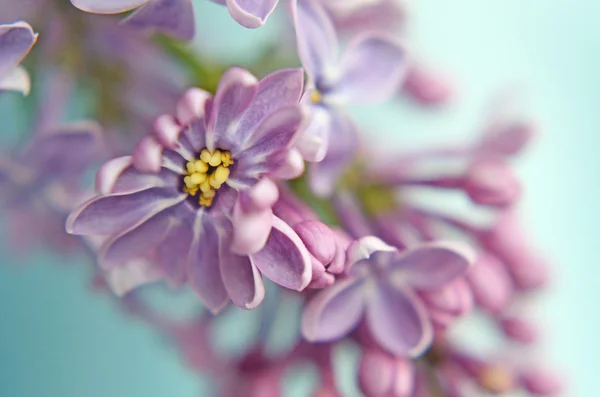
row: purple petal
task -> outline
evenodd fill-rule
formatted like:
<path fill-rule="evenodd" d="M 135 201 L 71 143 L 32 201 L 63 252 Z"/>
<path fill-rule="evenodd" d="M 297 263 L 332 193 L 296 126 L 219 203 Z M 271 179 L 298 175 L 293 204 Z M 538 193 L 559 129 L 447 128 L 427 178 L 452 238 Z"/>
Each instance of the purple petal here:
<path fill-rule="evenodd" d="M 331 133 L 331 117 L 328 109 L 321 106 L 310 106 L 311 111 L 310 122 L 301 135 L 296 145 L 302 156 L 306 161 L 313 162 L 319 162 L 323 160 L 328 150 Z"/>
<path fill-rule="evenodd" d="M 276 184 L 271 180 L 267 178 L 263 178 L 251 188 L 244 190 L 239 193 L 239 200 L 241 208 L 246 212 L 255 211 L 259 211 L 272 208 L 279 198 L 279 190 Z"/>
<path fill-rule="evenodd" d="M 157 173 L 160 171 L 162 163 L 163 147 L 154 136 L 149 135 L 140 140 L 134 149 L 132 156 L 132 162 L 136 168 L 142 171 L 153 173 Z"/>
<path fill-rule="evenodd" d="M 262 302 L 265 292 L 263 282 L 261 276 L 256 267 L 250 260 L 248 256 L 241 256 L 233 253 L 227 249 L 222 249 L 220 256 L 220 269 L 225 287 L 233 303 L 240 307 L 248 309 L 254 309 Z"/>
<path fill-rule="evenodd" d="M 161 145 L 174 150 L 179 147 L 178 140 L 180 134 L 182 130 L 182 128 L 177 121 L 170 115 L 165 114 L 156 118 L 153 125 L 156 136 Z"/>
<path fill-rule="evenodd" d="M 282 163 L 275 170 L 270 173 L 271 177 L 278 179 L 288 180 L 297 178 L 301 176 L 304 172 L 305 168 L 304 160 L 300 152 L 296 149 L 292 149 L 287 152 Z"/>
<path fill-rule="evenodd" d="M 302 318 L 302 333 L 305 338 L 312 342 L 320 342 L 329 341 L 341 338 L 351 332 L 358 324 L 362 316 L 365 304 L 364 293 L 365 284 L 361 281 L 350 278 L 336 282 L 333 286 L 319 292 L 308 304 L 304 310 Z"/>
<path fill-rule="evenodd" d="M 263 26 L 266 20 L 276 7 L 278 0 L 226 0 L 227 6 L 232 17 L 240 24 L 248 28 L 257 28 Z"/>
<path fill-rule="evenodd" d="M 397 249 L 387 244 L 377 237 L 371 236 L 366 236 L 352 242 L 346 251 L 347 267 L 352 266 L 362 261 L 370 258 L 374 253 L 383 252 L 396 253 Z"/>
<path fill-rule="evenodd" d="M 100 167 L 96 174 L 95 183 L 96 191 L 100 194 L 105 195 L 111 193 L 116 182 L 119 177 L 127 168 L 131 167 L 131 156 L 124 156 L 116 158 L 110 160 Z"/>
<path fill-rule="evenodd" d="M 156 188 L 151 188 L 131 193 L 121 194 L 113 194 L 96 197 L 85 203 L 71 213 L 66 221 L 66 229 L 69 234 L 88 235 L 86 234 L 107 235 L 114 234 L 131 227 L 140 220 L 175 205 L 186 196 L 172 189 Z"/>
<path fill-rule="evenodd" d="M 196 151 L 200 151 L 202 149 L 206 147 L 206 130 L 205 119 L 192 122 L 190 126 L 184 131 L 185 136 L 189 141 Z"/>
<path fill-rule="evenodd" d="M 336 182 L 346 170 L 354 158 L 358 145 L 358 132 L 354 123 L 348 115 L 338 110 L 330 112 L 331 118 L 331 133 L 329 137 L 330 144 L 329 144 L 325 158 L 317 164 L 313 164 L 310 169 L 309 180 L 311 188 L 315 194 L 323 197 L 331 195 L 336 187 Z"/>
<path fill-rule="evenodd" d="M 92 13 L 109 14 L 115 14 L 131 10 L 140 6 L 151 0 L 71 0 L 71 3 L 76 7 L 84 11 Z"/>
<path fill-rule="evenodd" d="M 306 119 L 306 114 L 303 107 L 299 105 L 293 105 L 280 108 L 262 121 L 248 138 L 242 147 L 238 149 L 241 153 L 231 153 L 234 157 L 239 159 L 240 165 L 237 170 L 243 169 L 251 165 L 263 163 L 273 154 L 284 154 L 283 151 L 292 146 L 294 140 L 298 133 L 302 131 L 303 125 Z"/>
<path fill-rule="evenodd" d="M 199 120 L 205 117 L 205 108 L 207 100 L 211 99 L 211 94 L 199 88 L 191 88 L 186 91 L 177 104 L 176 111 L 178 122 L 182 125 L 189 125 L 192 121 Z"/>
<path fill-rule="evenodd" d="M 367 323 L 374 338 L 381 346 L 392 354 L 403 357 L 415 357 L 422 353 L 431 343 L 433 336 L 432 326 L 428 318 L 426 310 L 423 305 L 413 293 L 406 290 L 401 290 L 380 281 L 367 301 Z"/>
<path fill-rule="evenodd" d="M 390 98 L 398 89 L 406 71 L 406 52 L 402 45 L 392 39 L 385 36 L 370 34 L 362 35 L 348 47 L 341 63 L 341 71 L 339 79 L 333 90 L 327 93 L 328 100 L 341 103 L 362 104 L 382 101 Z"/>
<path fill-rule="evenodd" d="M 182 176 L 165 168 L 162 168 L 159 173 L 147 173 L 140 171 L 133 165 L 122 170 L 120 174 L 116 175 L 116 179 L 113 184 L 109 193 L 118 193 L 125 194 L 155 187 L 162 188 L 172 188 L 175 190 L 179 190 Z"/>
<path fill-rule="evenodd" d="M 187 260 L 187 268 L 188 278 L 191 285 L 196 293 L 211 312 L 216 313 L 226 306 L 229 298 L 222 279 L 219 267 L 220 267 L 218 235 L 208 215 L 204 214 L 199 214 L 195 220 L 194 229 L 194 234 Z"/>
<path fill-rule="evenodd" d="M 250 255 L 250 259 L 264 275 L 276 283 L 284 287 L 300 291 L 304 289 L 310 281 L 312 276 L 311 260 L 310 255 L 303 243 L 293 229 L 278 217 L 272 216 L 272 229 L 265 246 L 261 251 Z"/>
<path fill-rule="evenodd" d="M 156 30 L 170 35 L 184 41 L 190 40 L 194 37 L 195 31 L 194 12 L 191 0 L 152 0 L 144 4 L 122 22 L 137 29 L 148 30 Z"/>
<path fill-rule="evenodd" d="M 440 241 L 423 244 L 418 247 L 404 252 L 400 255 L 390 264 L 391 276 L 416 288 L 431 289 L 438 288 L 453 280 L 457 277 L 463 275 L 474 261 L 475 255 L 474 251 L 464 244 L 457 242 L 449 242 Z"/>
<path fill-rule="evenodd" d="M 318 2 L 313 0 L 290 0 L 290 7 L 296 30 L 298 54 L 302 63 L 313 83 L 329 73 L 330 69 L 335 66 L 338 58 L 338 43 L 336 34 L 332 23 L 326 13 Z"/>
<path fill-rule="evenodd" d="M 129 261 L 148 257 L 155 247 L 161 244 L 169 234 L 171 226 L 175 226 L 177 221 L 173 219 L 172 212 L 166 210 L 141 219 L 139 222 L 115 236 L 112 237 L 105 242 L 99 253 L 99 260 L 100 264 L 104 269 L 108 270 L 124 264 Z"/>
<path fill-rule="evenodd" d="M 55 178 L 59 175 L 79 173 L 94 162 L 99 160 L 103 152 L 104 147 L 100 125 L 94 122 L 80 122 L 66 125 L 50 132 L 38 135 L 24 151 L 21 156 L 29 166 L 42 170 L 47 178 Z"/>
<path fill-rule="evenodd" d="M 271 208 L 252 210 L 248 211 L 243 208 L 238 198 L 234 208 L 231 220 L 233 224 L 233 236 L 232 243 L 229 249 L 238 254 L 251 254 L 259 251 L 264 247 L 271 230 L 273 213 Z"/>
<path fill-rule="evenodd" d="M 165 240 L 157 248 L 154 256 L 163 275 L 172 283 L 176 285 L 181 285 L 186 281 L 187 275 L 187 261 L 193 236 L 193 231 L 191 222 L 186 221 L 172 226 Z M 189 218 L 193 218 L 193 214 L 189 214 Z"/>
<path fill-rule="evenodd" d="M 10 72 L 14 73 L 14 70 L 21 61 L 31 49 L 37 39 L 37 35 L 29 24 L 25 22 L 17 22 L 10 24 L 6 24 L 0 25 L 0 81 Z"/>
<path fill-rule="evenodd" d="M 129 292 L 143 285 L 157 281 L 161 278 L 161 273 L 151 263 L 144 261 L 133 261 L 123 266 L 116 268 L 105 273 L 104 276 L 113 293 L 120 297 L 124 296 Z"/>
<path fill-rule="evenodd" d="M 259 81 L 258 89 L 256 95 L 240 121 L 238 134 L 243 142 L 250 133 L 255 130 L 256 126 L 279 107 L 294 105 L 299 102 L 303 87 L 304 70 L 298 69 L 287 69 L 279 70 L 268 75 Z"/>
<path fill-rule="evenodd" d="M 258 82 L 255 77 L 246 70 L 236 67 L 232 67 L 225 72 L 220 81 L 213 103 L 212 103 L 206 130 L 206 144 L 209 150 L 213 150 L 217 148 L 230 149 L 239 145 L 239 137 L 235 136 L 237 129 L 235 125 L 240 119 L 256 95 Z"/>

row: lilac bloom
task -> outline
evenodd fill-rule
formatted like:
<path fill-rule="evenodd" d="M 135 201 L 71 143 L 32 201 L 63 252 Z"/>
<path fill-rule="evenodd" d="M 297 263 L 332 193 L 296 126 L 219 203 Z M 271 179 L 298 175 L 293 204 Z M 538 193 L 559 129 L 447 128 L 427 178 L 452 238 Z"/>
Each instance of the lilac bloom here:
<path fill-rule="evenodd" d="M 402 252 L 373 236 L 367 236 L 353 242 L 348 249 L 349 277 L 318 293 L 305 309 L 302 321 L 302 333 L 310 341 L 323 341 L 334 340 L 346 335 L 355 328 L 364 316 L 368 327 L 375 341 L 383 348 L 392 354 L 399 356 L 416 356 L 422 353 L 431 343 L 433 336 L 432 324 L 425 305 L 415 291 L 438 289 L 465 273 L 472 262 L 472 252 L 460 243 L 433 242 Z"/>
<path fill-rule="evenodd" d="M 349 45 L 344 55 L 338 60 L 339 50 L 338 41 L 333 24 L 320 4 L 313 0 L 291 0 L 291 10 L 296 29 L 298 53 L 309 77 L 304 102 L 310 107 L 312 115 L 311 124 L 299 142 L 298 147 L 306 160 L 321 163 L 314 166 L 311 178 L 312 188 L 318 194 L 326 195 L 331 193 L 336 179 L 350 160 L 356 149 L 358 135 L 354 123 L 343 109 L 344 105 L 364 104 L 382 101 L 392 97 L 404 74 L 406 67 L 406 54 L 404 48 L 392 38 L 380 33 L 364 33 L 357 36 Z"/>
<path fill-rule="evenodd" d="M 298 236 L 289 225 L 273 214 L 272 208 L 278 197 L 278 188 L 271 178 L 283 175 L 297 175 L 296 164 L 288 160 L 297 156 L 291 148 L 304 125 L 305 114 L 298 102 L 302 91 L 303 74 L 301 69 L 280 70 L 258 81 L 248 72 L 239 68 L 230 68 L 223 76 L 214 98 L 200 89 L 190 89 L 178 104 L 176 118 L 165 114 L 156 120 L 156 133 L 141 140 L 132 155 L 111 160 L 100 169 L 97 175 L 98 195 L 73 212 L 67 223 L 67 232 L 82 235 L 98 235 L 107 237 L 99 252 L 100 265 L 105 270 L 117 268 L 134 259 L 143 259 L 155 263 L 165 278 L 176 283 L 188 282 L 211 311 L 216 312 L 225 306 L 230 298 L 236 305 L 250 309 L 256 307 L 265 296 L 261 273 L 286 288 L 303 290 L 311 280 L 310 255 Z"/>
<path fill-rule="evenodd" d="M 30 80 L 26 71 L 19 64 L 33 46 L 37 39 L 37 35 L 28 23 L 19 21 L 11 24 L 4 24 L 0 25 L 0 92 L 5 90 L 18 91 L 28 95 L 30 88 Z"/>
<path fill-rule="evenodd" d="M 142 29 L 158 30 L 183 40 L 189 40 L 193 38 L 195 29 L 192 0 L 70 0 L 74 6 L 86 12 L 104 14 L 117 14 L 132 10 L 136 10 L 124 20 L 126 24 Z M 248 28 L 257 28 L 262 26 L 276 7 L 278 0 L 212 0 L 218 4 L 226 5 L 232 17 L 239 23 Z"/>
<path fill-rule="evenodd" d="M 95 161 L 100 161 L 103 155 L 103 149 L 100 128 L 95 122 L 79 122 L 58 127 L 36 135 L 23 151 L 16 154 L 0 156 L 0 206 L 8 212 L 8 221 L 11 225 L 11 238 L 13 247 L 27 251 L 32 244 L 42 242 L 57 246 L 62 251 L 76 247 L 75 241 L 64 234 L 64 224 L 66 217 L 77 201 L 81 200 L 84 193 L 81 183 L 83 175 Z"/>

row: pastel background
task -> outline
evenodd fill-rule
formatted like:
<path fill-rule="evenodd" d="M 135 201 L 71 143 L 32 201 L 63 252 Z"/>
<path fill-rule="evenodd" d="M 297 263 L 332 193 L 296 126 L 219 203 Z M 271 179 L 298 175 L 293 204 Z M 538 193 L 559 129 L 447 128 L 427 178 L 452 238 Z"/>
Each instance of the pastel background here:
<path fill-rule="evenodd" d="M 446 109 L 423 111 L 398 102 L 359 111 L 361 120 L 384 145 L 458 140 L 474 133 L 494 95 L 516 86 L 523 94 L 526 109 L 540 124 L 542 133 L 517 167 L 528 189 L 520 211 L 540 247 L 552 260 L 555 280 L 549 292 L 540 299 L 539 315 L 544 325 L 547 361 L 562 370 L 569 381 L 568 397 L 596 396 L 600 325 L 598 305 L 600 301 L 600 280 L 597 225 L 600 218 L 600 163 L 598 130 L 600 119 L 598 96 L 600 89 L 600 3 L 594 0 L 457 0 L 453 1 L 419 0 L 411 4 L 412 14 L 408 31 L 414 54 L 453 77 L 458 91 L 455 101 Z M 104 397 L 108 396 L 149 397 L 210 395 L 202 383 L 181 363 L 174 349 L 157 335 L 119 311 L 111 300 L 89 293 L 88 284 L 91 264 L 84 258 L 67 260 L 53 252 L 35 252 L 26 260 L 10 256 L 4 238 L 0 245 L 0 397 Z M 249 56 L 277 30 L 277 19 L 261 30 L 249 32 L 236 25 L 222 8 L 196 0 L 201 29 L 195 44 L 219 53 L 225 59 L 239 59 L 240 55 Z M 18 113 L 15 97 L 0 98 L 0 140 L 6 144 L 12 143 L 22 124 L 13 115 Z M 230 321 L 222 327 L 233 345 L 245 336 Z M 304 396 L 303 382 L 293 382 L 294 395 Z M 177 297 L 171 305 L 189 305 L 186 297 Z"/>

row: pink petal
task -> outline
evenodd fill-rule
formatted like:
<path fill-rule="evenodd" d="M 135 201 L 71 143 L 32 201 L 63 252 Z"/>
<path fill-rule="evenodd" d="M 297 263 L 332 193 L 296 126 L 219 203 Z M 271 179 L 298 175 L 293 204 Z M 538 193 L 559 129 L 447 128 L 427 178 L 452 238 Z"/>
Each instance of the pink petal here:
<path fill-rule="evenodd" d="M 256 267 L 250 260 L 248 256 L 241 256 L 233 253 L 226 249 L 223 249 L 220 255 L 220 270 L 224 285 L 233 303 L 240 307 L 248 309 L 254 309 L 261 303 L 264 297 L 265 291 L 261 276 Z"/>
<path fill-rule="evenodd" d="M 286 288 L 293 289 L 299 291 L 304 290 L 311 280 L 312 274 L 312 270 L 310 254 L 298 236 L 291 227 L 279 218 L 273 215 L 272 218 L 272 228 L 265 245 L 263 249 L 250 255 L 250 259 L 257 266 L 261 273 L 276 283 Z"/>
<path fill-rule="evenodd" d="M 321 291 L 313 297 L 304 310 L 302 318 L 302 333 L 305 338 L 312 342 L 321 342 L 335 340 L 341 338 L 349 333 L 356 327 L 362 316 L 364 308 L 364 285 L 363 281 L 350 278 L 336 282 L 333 286 Z"/>
<path fill-rule="evenodd" d="M 429 347 L 433 338 L 433 330 L 425 308 L 420 300 L 411 291 L 398 289 L 386 283 L 379 282 L 367 302 L 367 322 L 374 339 L 385 349 L 392 354 L 402 357 L 416 357 Z"/>
<path fill-rule="evenodd" d="M 455 242 L 435 241 L 437 242 L 426 243 L 402 253 L 391 265 L 392 277 L 402 279 L 407 283 L 416 288 L 431 289 L 438 288 L 464 274 L 475 260 L 475 253 L 471 248 L 464 244 L 459 242 Z"/>

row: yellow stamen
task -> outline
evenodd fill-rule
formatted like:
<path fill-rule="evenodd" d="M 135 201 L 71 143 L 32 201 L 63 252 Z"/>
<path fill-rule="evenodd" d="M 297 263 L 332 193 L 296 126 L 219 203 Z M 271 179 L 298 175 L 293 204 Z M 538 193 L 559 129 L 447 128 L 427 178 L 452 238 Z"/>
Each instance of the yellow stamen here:
<path fill-rule="evenodd" d="M 201 183 L 208 178 L 206 173 L 194 173 L 190 176 L 190 180 L 192 184 L 197 185 Z"/>
<path fill-rule="evenodd" d="M 215 197 L 216 193 L 216 190 L 211 189 L 211 190 L 202 193 L 202 196 L 206 198 L 211 198 Z"/>
<path fill-rule="evenodd" d="M 221 162 L 224 167 L 227 167 L 233 164 L 234 164 L 233 158 L 231 156 L 230 152 L 229 152 L 226 151 L 221 153 Z"/>
<path fill-rule="evenodd" d="M 209 149 L 203 149 L 201 152 L 199 159 L 203 162 L 207 163 L 210 161 L 212 154 L 207 150 Z"/>
<path fill-rule="evenodd" d="M 186 166 L 187 170 L 188 173 L 192 173 L 195 172 L 196 169 L 195 168 L 194 162 L 190 162 L 192 161 L 188 162 L 187 162 Z"/>
<path fill-rule="evenodd" d="M 220 166 L 214 171 L 215 172 L 211 175 L 214 176 L 215 182 L 221 185 L 226 182 L 230 174 L 230 169 L 225 166 Z"/>
<path fill-rule="evenodd" d="M 310 95 L 310 99 L 313 104 L 317 104 L 321 102 L 322 98 L 322 96 L 320 92 L 316 90 L 313 90 Z"/>
<path fill-rule="evenodd" d="M 199 186 L 199 188 L 204 194 L 212 189 L 210 185 L 209 179 L 205 179 Z"/>
<path fill-rule="evenodd" d="M 201 195 L 199 198 L 199 203 L 201 206 L 210 207 L 212 204 L 212 198 L 205 198 L 205 197 Z"/>
<path fill-rule="evenodd" d="M 184 193 L 194 196 L 198 195 L 198 202 L 200 206 L 210 207 L 218 189 L 220 189 L 229 177 L 231 171 L 228 167 L 235 163 L 229 151 L 222 151 L 218 149 L 212 152 L 205 148 L 201 151 L 198 159 L 186 163 L 187 172 L 183 179 L 184 185 L 182 189 Z"/>
<path fill-rule="evenodd" d="M 209 167 L 207 163 L 201 160 L 197 160 L 193 165 L 193 170 L 195 170 L 197 172 L 204 173 L 208 171 Z M 195 171 L 191 171 L 189 172 L 193 172 Z"/>
<path fill-rule="evenodd" d="M 212 155 L 208 163 L 210 166 L 215 167 L 219 166 L 221 163 L 221 154 L 220 150 L 217 149 Z"/>

